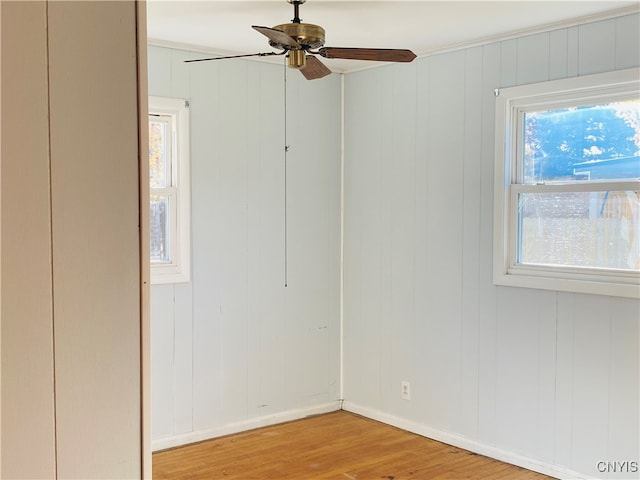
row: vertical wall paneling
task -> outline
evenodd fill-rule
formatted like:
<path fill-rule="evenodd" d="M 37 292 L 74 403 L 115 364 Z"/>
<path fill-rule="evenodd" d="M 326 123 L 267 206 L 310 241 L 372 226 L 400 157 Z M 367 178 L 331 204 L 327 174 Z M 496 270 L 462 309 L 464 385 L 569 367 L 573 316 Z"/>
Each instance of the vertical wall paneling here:
<path fill-rule="evenodd" d="M 617 69 L 623 69 L 633 67 L 640 63 L 640 18 L 636 15 L 628 15 L 616 19 L 616 39 L 615 37 L 616 50 L 615 65 Z"/>
<path fill-rule="evenodd" d="M 1 422 L 3 478 L 139 478 L 143 473 L 141 397 L 141 329 L 139 201 L 138 39 L 136 2 L 2 2 L 2 213 L 2 297 Z"/>
<path fill-rule="evenodd" d="M 248 100 L 247 96 L 248 82 L 247 62 L 228 62 L 219 71 L 220 108 L 215 114 L 224 116 L 219 125 L 219 139 L 215 156 L 211 160 L 218 164 L 221 181 L 217 186 L 222 201 L 219 211 L 219 227 L 217 234 L 220 240 L 220 272 L 222 273 L 220 315 L 221 340 L 216 347 L 220 350 L 221 366 L 227 365 L 231 368 L 221 368 L 221 409 L 220 416 L 233 422 L 247 417 L 247 371 L 248 365 L 247 350 L 248 332 L 247 325 L 248 317 L 247 284 L 248 280 L 247 243 L 248 212 L 247 193 L 247 176 L 249 145 L 247 138 L 250 133 L 239 125 L 247 125 Z"/>
<path fill-rule="evenodd" d="M 258 153 L 248 157 L 247 164 L 247 313 L 247 352 L 253 352 L 260 351 L 261 325 L 261 318 L 259 298 L 260 287 L 257 281 L 260 270 L 260 215 L 261 211 L 260 202 L 261 195 L 260 186 L 261 170 L 260 137 L 256 135 L 248 135 L 246 141 L 250 151 Z M 260 82 L 261 84 L 261 64 L 257 62 L 252 62 L 247 65 L 247 105 L 255 105 L 256 115 L 251 115 L 248 106 L 247 132 L 259 132 L 262 121 L 262 112 Z M 258 356 L 248 355 L 246 382 L 247 382 L 247 415 L 259 415 L 262 408 L 260 391 L 261 389 L 260 360 Z"/>
<path fill-rule="evenodd" d="M 202 64 L 189 66 L 192 72 L 191 85 L 190 127 L 191 131 L 192 217 L 193 346 L 192 358 L 193 370 L 193 416 L 194 430 L 214 427 L 219 416 L 221 394 L 218 387 L 221 383 L 221 353 L 220 308 L 223 276 L 220 264 L 220 237 L 223 226 L 217 221 L 222 203 L 220 169 L 218 163 L 213 161 L 221 139 L 219 128 L 224 119 L 220 113 L 219 71 L 221 62 L 203 62 Z M 209 200 L 204 202 L 196 201 L 200 192 L 208 192 Z M 204 138 L 210 141 L 195 141 L 196 138 Z M 164 49 L 149 48 L 155 51 Z M 163 400 L 154 398 L 153 402 Z M 152 293 L 152 305 L 155 300 Z M 160 438 L 154 434 L 154 439 Z"/>
<path fill-rule="evenodd" d="M 415 256 L 415 184 L 413 180 L 416 170 L 415 146 L 417 111 L 415 99 L 416 85 L 416 66 L 412 63 L 394 71 L 388 71 L 393 86 L 387 90 L 392 101 L 392 114 L 389 118 L 391 124 L 388 131 L 391 145 L 389 155 L 383 156 L 383 164 L 389 168 L 388 176 L 390 191 L 399 192 L 393 198 L 390 204 L 390 212 L 399 212 L 389 217 L 390 249 L 399 253 L 390 257 L 390 317 L 397 320 L 396 325 L 399 335 L 391 331 L 389 346 L 390 356 L 390 380 L 396 377 L 410 382 L 414 367 L 410 349 L 405 348 L 406 336 L 414 329 L 414 292 L 415 274 L 413 260 Z M 400 384 L 394 389 L 389 389 L 386 394 L 386 403 L 391 405 L 404 403 L 399 394 Z"/>
<path fill-rule="evenodd" d="M 1 368 L 1 457 L 3 478 L 55 478 L 55 430 L 53 384 L 53 313 L 52 309 L 50 197 L 48 146 L 49 135 L 47 82 L 46 5 L 42 2 L 1 2 L 2 15 L 1 87 L 2 117 L 1 228 L 2 323 Z"/>
<path fill-rule="evenodd" d="M 594 462 L 608 456 L 609 421 L 610 375 L 612 305 L 610 297 L 591 297 L 577 294 L 574 308 L 575 326 L 573 340 L 573 396 L 572 413 L 573 426 L 572 450 L 574 467 L 579 471 L 583 471 L 596 474 Z"/>
<path fill-rule="evenodd" d="M 498 443 L 512 446 L 518 452 L 534 452 L 536 458 L 548 460 L 552 457 L 552 427 L 553 411 L 548 409 L 549 401 L 553 402 L 555 384 L 549 384 L 547 376 L 554 374 L 542 368 L 551 365 L 552 369 L 555 358 L 555 328 L 548 329 L 548 324 L 554 325 L 556 307 L 555 292 L 520 289 L 501 289 L 498 294 L 497 317 L 497 360 L 496 373 L 497 379 L 496 402 L 497 417 L 495 426 Z M 519 311 L 520 305 L 535 304 L 538 308 Z"/>
<path fill-rule="evenodd" d="M 637 427 L 640 423 L 640 413 L 637 407 L 640 403 L 640 391 L 637 387 L 637 380 L 640 376 L 640 367 L 639 346 L 640 336 L 637 305 L 634 301 L 628 300 L 620 305 L 617 309 L 622 315 L 612 315 L 609 343 L 610 356 L 609 361 L 609 383 L 608 442 L 607 457 L 616 455 L 622 458 L 633 458 L 638 455 L 638 436 Z"/>
<path fill-rule="evenodd" d="M 578 69 L 579 75 L 584 75 L 603 72 L 610 71 L 615 69 L 616 54 L 611 54 L 616 51 L 616 19 L 611 19 L 604 21 L 582 25 L 578 27 L 579 44 L 578 57 Z"/>
<path fill-rule="evenodd" d="M 427 379 L 420 372 L 429 366 L 424 363 L 422 354 L 433 320 L 428 314 L 430 302 L 427 294 L 429 278 L 427 265 L 431 244 L 431 236 L 428 224 L 423 221 L 429 208 L 429 194 L 428 179 L 431 173 L 428 158 L 428 152 L 431 142 L 427 134 L 431 120 L 430 111 L 431 91 L 429 87 L 431 75 L 431 62 L 429 58 L 415 64 L 416 72 L 416 107 L 415 150 L 415 175 L 412 188 L 415 193 L 414 226 L 414 242 L 415 256 L 414 261 L 413 336 L 408 354 L 411 358 L 411 377 L 406 380 L 411 381 L 412 393 L 422 397 L 424 401 L 419 404 L 409 402 L 404 406 L 424 421 L 428 420 L 430 413 L 430 397 L 423 394 L 428 390 Z"/>
<path fill-rule="evenodd" d="M 555 384 L 554 435 L 553 443 L 554 447 L 554 464 L 567 466 L 572 465 L 572 452 L 573 416 L 572 412 L 574 401 L 574 338 L 576 326 L 576 320 L 574 307 L 576 295 L 558 292 L 557 307 L 556 342 L 559 347 L 556 350 Z"/>
<path fill-rule="evenodd" d="M 379 213 L 381 197 L 378 191 L 366 187 L 371 184 L 380 189 L 381 169 L 381 144 L 383 136 L 371 133 L 381 131 L 381 102 L 369 101 L 370 98 L 380 98 L 383 93 L 380 69 L 366 73 L 362 72 L 345 77 L 345 88 L 351 95 L 345 95 L 345 125 L 358 121 L 362 122 L 363 128 L 352 132 L 352 141 L 345 143 L 345 187 L 348 182 L 353 187 L 345 191 L 345 231 L 351 231 L 350 235 L 345 236 L 345 252 L 351 252 L 344 260 L 344 298 L 350 298 L 345 304 L 344 316 L 350 320 L 344 324 L 345 354 L 344 372 L 345 398 L 351 397 L 357 392 L 361 392 L 377 404 L 379 409 L 379 371 L 381 360 L 380 352 L 381 292 L 380 284 L 381 266 L 378 243 L 381 237 L 380 230 L 381 217 Z M 346 348 L 348 343 L 354 347 Z M 351 369 L 357 365 L 363 367 Z"/>
<path fill-rule="evenodd" d="M 555 453 L 554 435 L 555 423 L 555 403 L 557 395 L 556 388 L 556 365 L 558 353 L 557 326 L 557 292 L 538 292 L 543 300 L 539 303 L 545 306 L 537 310 L 537 316 L 533 321 L 537 327 L 538 357 L 537 364 L 536 387 L 537 388 L 535 409 L 537 421 L 535 428 L 531 435 L 535 438 L 536 457 L 547 464 L 553 464 Z"/>
<path fill-rule="evenodd" d="M 136 40 L 136 6 L 134 2 L 49 2 L 48 13 L 51 143 L 51 163 L 55 340 L 55 364 L 58 476 L 65 478 L 137 478 L 141 471 L 139 234 L 137 69 Z"/>
<path fill-rule="evenodd" d="M 597 469 L 597 461 L 638 460 L 638 321 L 640 310 L 637 300 L 493 286 L 492 277 L 495 88 L 638 66 L 638 14 L 634 14 L 417 59 L 409 70 L 399 64 L 345 75 L 344 367 L 346 408 L 563 478 L 603 477 Z M 412 400 L 399 400 L 401 380 L 412 381 Z M 413 283 L 414 295 L 404 292 L 405 285 Z M 614 478 L 633 478 L 634 472 L 626 472 Z"/>
<path fill-rule="evenodd" d="M 512 39 L 500 42 L 500 62 L 499 66 L 500 82 L 495 86 L 506 87 L 517 85 L 517 74 L 518 52 L 518 39 Z"/>
<path fill-rule="evenodd" d="M 173 389 L 172 393 L 174 398 L 174 433 L 179 435 L 193 431 L 192 406 L 192 391 L 193 371 L 192 357 L 193 343 L 192 312 L 192 283 L 174 285 L 174 309 L 169 310 L 174 312 L 173 320 L 174 324 L 173 333 L 174 348 L 173 369 L 167 370 L 173 373 Z"/>
<path fill-rule="evenodd" d="M 382 386 L 392 384 L 392 378 L 397 377 L 397 372 L 393 372 L 393 328 L 390 320 L 394 320 L 392 288 L 394 280 L 392 267 L 394 258 L 392 254 L 392 250 L 394 199 L 391 192 L 395 191 L 393 181 L 396 174 L 396 166 L 399 159 L 395 157 L 394 149 L 395 145 L 393 134 L 395 117 L 393 101 L 395 97 L 394 80 L 393 72 L 384 68 L 381 72 L 381 93 L 380 98 L 381 110 L 387 114 L 382 116 L 381 129 L 386 135 L 380 135 L 380 158 L 379 167 L 381 180 L 379 195 L 388 201 L 379 203 L 377 214 L 379 218 L 378 246 L 379 250 L 379 273 L 378 284 L 380 299 L 380 322 L 378 326 L 380 362 L 376 367 L 380 379 L 379 392 L 381 406 L 384 410 L 391 408 L 392 397 L 391 389 L 385 390 Z M 377 97 L 368 97 L 366 101 L 375 102 Z"/>
<path fill-rule="evenodd" d="M 172 50 L 166 49 L 148 48 L 148 86 L 149 92 L 154 92 L 154 95 L 169 97 L 171 96 L 172 74 L 172 61 L 171 63 Z"/>
<path fill-rule="evenodd" d="M 524 37 L 517 40 L 517 63 L 516 67 L 518 84 L 527 84 L 549 80 L 550 50 L 549 45 L 550 43 L 549 34 L 548 32 L 537 34 Z"/>
<path fill-rule="evenodd" d="M 173 423 L 174 413 L 174 381 L 173 376 L 175 356 L 174 349 L 174 337 L 175 333 L 174 324 L 174 285 L 153 285 L 150 316 L 152 320 L 151 337 L 151 351 L 152 375 L 151 379 L 152 413 L 152 431 L 154 436 L 166 436 L 175 434 Z"/>
<path fill-rule="evenodd" d="M 428 151 L 429 173 L 427 180 L 428 201 L 426 214 L 429 219 L 429 248 L 427 254 L 427 270 L 439 275 L 429 275 L 427 286 L 429 329 L 426 345 L 426 358 L 428 365 L 428 390 L 424 393 L 433 399 L 429 419 L 435 426 L 443 427 L 458 420 L 451 417 L 452 412 L 459 409 L 460 396 L 461 340 L 461 305 L 460 298 L 462 286 L 462 215 L 463 193 L 442 179 L 462 179 L 463 169 L 463 144 L 459 139 L 464 131 L 464 94 L 464 78 L 465 55 L 463 50 L 450 55 L 438 55 L 431 59 L 429 86 L 437 95 L 430 95 L 429 110 L 440 112 L 439 118 L 430 122 L 428 131 L 429 147 Z M 435 367 L 443 364 L 449 365 L 449 371 Z M 456 409 L 450 409 L 450 405 L 456 405 Z"/>
<path fill-rule="evenodd" d="M 579 57 L 578 53 L 579 45 L 579 38 L 580 26 L 575 26 L 567 29 L 567 56 L 566 60 L 567 68 L 567 77 L 573 77 L 579 75 Z M 562 60 L 560 60 L 560 65 L 562 65 Z"/>
<path fill-rule="evenodd" d="M 284 73 L 282 64 L 240 60 L 186 64 L 182 60 L 199 56 L 192 52 L 149 47 L 150 94 L 189 99 L 191 116 L 192 278 L 190 283 L 152 287 L 152 324 L 153 378 L 158 382 L 154 390 L 154 446 L 158 448 L 209 437 L 320 408 L 337 408 L 339 369 L 340 138 L 340 79 L 337 75 L 309 83 L 297 71 L 287 70 L 288 169 L 287 173 L 288 257 L 289 287 L 284 287 Z"/>
<path fill-rule="evenodd" d="M 549 33 L 549 81 L 568 77 L 567 72 L 568 67 L 567 63 L 568 53 L 568 29 L 562 29 L 560 30 L 556 30 Z"/>
<path fill-rule="evenodd" d="M 480 195 L 480 217 L 481 221 L 479 253 L 480 258 L 479 285 L 480 296 L 478 334 L 479 351 L 478 358 L 478 423 L 479 439 L 490 444 L 495 444 L 496 405 L 496 364 L 497 360 L 496 311 L 496 290 L 492 284 L 492 255 L 493 241 L 494 149 L 493 132 L 495 104 L 494 89 L 500 87 L 501 57 L 500 43 L 483 46 L 483 64 L 481 92 L 482 97 L 481 140 L 479 148 L 481 152 Z"/>
<path fill-rule="evenodd" d="M 462 226 L 461 266 L 462 286 L 461 309 L 461 402 L 460 431 L 466 435 L 478 436 L 478 375 L 479 345 L 478 341 L 480 294 L 479 284 L 480 258 L 481 204 L 477 201 L 481 193 L 481 184 L 478 180 L 481 176 L 481 151 L 474 147 L 481 144 L 481 130 L 476 127 L 482 122 L 482 83 L 475 80 L 482 77 L 483 60 L 481 47 L 465 51 L 464 92 L 464 139 L 462 187 L 462 195 L 463 207 L 461 220 Z"/>
<path fill-rule="evenodd" d="M 250 131 L 258 131 L 262 134 L 253 136 L 255 169 L 252 169 L 252 185 L 249 192 L 253 195 L 251 228 L 249 235 L 251 257 L 250 264 L 255 269 L 251 276 L 252 281 L 250 295 L 252 299 L 249 315 L 251 322 L 249 351 L 254 353 L 250 355 L 249 398 L 249 413 L 254 416 L 262 416 L 276 413 L 285 404 L 287 396 L 286 351 L 280 347 L 280 340 L 286 331 L 284 272 L 284 193 L 283 185 L 284 171 L 284 99 L 283 80 L 283 68 L 257 64 L 254 68 L 260 67 L 253 82 L 250 104 L 259 108 L 259 114 L 254 116 L 259 123 Z"/>

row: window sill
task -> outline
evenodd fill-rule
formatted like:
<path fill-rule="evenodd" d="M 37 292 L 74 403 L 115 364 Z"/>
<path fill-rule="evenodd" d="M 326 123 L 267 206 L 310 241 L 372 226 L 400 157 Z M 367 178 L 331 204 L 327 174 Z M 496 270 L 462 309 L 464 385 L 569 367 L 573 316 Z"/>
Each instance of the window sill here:
<path fill-rule="evenodd" d="M 506 272 L 494 272 L 494 281 L 495 285 L 569 292 L 632 298 L 640 299 L 640 277 L 633 272 L 623 276 L 616 276 L 597 273 L 569 273 L 565 271 L 553 272 L 546 268 L 524 267 L 512 267 Z"/>

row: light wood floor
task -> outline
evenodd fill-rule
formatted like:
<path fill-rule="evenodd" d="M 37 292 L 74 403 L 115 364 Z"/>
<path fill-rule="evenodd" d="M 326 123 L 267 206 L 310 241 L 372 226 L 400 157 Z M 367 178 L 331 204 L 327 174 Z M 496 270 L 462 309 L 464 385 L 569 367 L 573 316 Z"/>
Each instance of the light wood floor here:
<path fill-rule="evenodd" d="M 341 411 L 219 438 L 153 454 L 153 479 L 190 480 L 194 479 L 257 480 L 314 480 L 319 479 L 362 480 L 442 480 L 446 479 L 541 480 L 548 477 L 456 448 L 368 419 Z"/>

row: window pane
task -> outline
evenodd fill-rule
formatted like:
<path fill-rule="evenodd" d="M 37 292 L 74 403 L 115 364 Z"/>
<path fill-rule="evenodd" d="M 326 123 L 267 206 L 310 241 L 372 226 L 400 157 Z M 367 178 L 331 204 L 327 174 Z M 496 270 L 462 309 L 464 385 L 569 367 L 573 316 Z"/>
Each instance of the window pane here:
<path fill-rule="evenodd" d="M 520 177 L 524 184 L 534 184 L 539 182 L 605 180 L 640 177 L 640 99 L 625 101 L 525 113 L 524 120 L 523 160 Z"/>
<path fill-rule="evenodd" d="M 158 117 L 152 116 L 149 122 L 149 156 L 150 178 L 150 184 L 151 188 L 163 188 L 170 185 L 170 153 L 168 130 L 168 125 L 167 121 L 161 121 Z"/>
<path fill-rule="evenodd" d="M 519 194 L 518 236 L 519 240 L 517 260 L 519 264 L 530 264 L 636 270 L 640 270 L 640 193 L 628 191 L 611 191 L 609 192 L 580 192 L 524 193 Z"/>
<path fill-rule="evenodd" d="M 168 195 L 150 195 L 150 241 L 151 263 L 171 263 L 170 246 L 170 200 Z"/>

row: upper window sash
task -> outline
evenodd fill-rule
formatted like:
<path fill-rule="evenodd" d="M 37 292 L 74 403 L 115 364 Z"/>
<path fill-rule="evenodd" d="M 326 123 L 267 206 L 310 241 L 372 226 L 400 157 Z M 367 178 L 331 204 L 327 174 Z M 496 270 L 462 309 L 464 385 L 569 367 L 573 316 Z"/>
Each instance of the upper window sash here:
<path fill-rule="evenodd" d="M 155 172 L 150 172 L 150 186 L 151 190 L 175 187 L 177 184 L 177 160 L 178 154 L 174 147 L 174 139 L 177 135 L 175 116 L 166 114 L 150 113 L 148 121 L 163 126 L 163 148 L 160 154 L 162 162 L 161 169 Z"/>
<path fill-rule="evenodd" d="M 536 178 L 527 181 L 525 167 L 526 119 L 527 115 L 544 112 L 546 110 L 561 110 L 588 106 L 599 107 L 602 103 L 609 104 L 638 99 L 638 94 L 629 92 L 625 84 L 608 87 L 601 87 L 583 91 L 580 95 L 572 93 L 572 99 L 558 102 L 558 94 L 541 95 L 537 98 L 514 100 L 512 104 L 512 112 L 515 122 L 514 130 L 516 138 L 515 147 L 511 158 L 512 162 L 511 169 L 512 175 L 511 184 L 541 184 Z M 590 182 L 590 179 L 582 179 L 567 182 L 567 183 L 580 182 Z M 552 183 L 549 179 L 546 183 Z"/>

